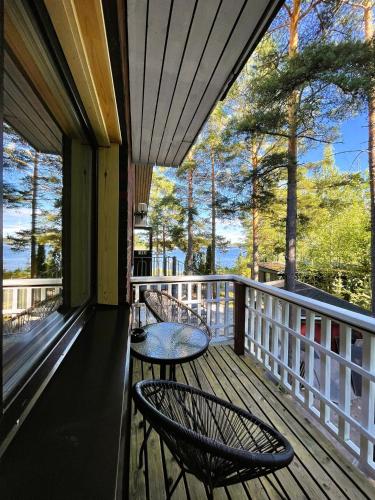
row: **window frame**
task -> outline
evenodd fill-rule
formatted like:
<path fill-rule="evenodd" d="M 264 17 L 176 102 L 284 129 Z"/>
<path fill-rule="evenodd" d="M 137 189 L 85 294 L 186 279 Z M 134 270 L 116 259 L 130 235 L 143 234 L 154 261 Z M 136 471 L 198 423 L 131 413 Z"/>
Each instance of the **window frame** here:
<path fill-rule="evenodd" d="M 70 268 L 72 257 L 70 234 L 71 206 L 68 186 L 72 164 L 71 151 L 71 139 L 63 133 L 63 196 L 62 219 L 62 268 L 63 290 L 63 309 L 51 314 L 59 317 L 54 343 L 32 369 L 31 373 L 23 380 L 8 400 L 4 400 L 3 387 L 3 325 L 1 320 L 0 336 L 0 457 L 12 435 L 29 412 L 92 313 L 93 307 L 96 302 L 97 286 L 96 264 L 97 260 L 97 247 L 96 242 L 97 218 L 97 142 L 69 68 L 45 6 L 42 0 L 28 3 L 28 9 L 47 47 L 58 74 L 70 99 L 71 104 L 77 116 L 92 153 L 91 206 L 91 239 L 89 249 L 91 258 L 90 293 L 87 302 L 75 308 L 70 307 L 70 297 L 71 289 Z M 1 122 L 0 135 L 1 144 L 0 177 L 1 187 L 3 178 L 3 103 L 4 81 L 4 0 L 0 0 L 0 117 Z M 0 298 L 1 316 L 3 312 L 3 245 L 0 247 L 0 279 L 1 283 Z M 3 236 L 3 193 L 1 188 L 0 193 L 0 232 Z"/>

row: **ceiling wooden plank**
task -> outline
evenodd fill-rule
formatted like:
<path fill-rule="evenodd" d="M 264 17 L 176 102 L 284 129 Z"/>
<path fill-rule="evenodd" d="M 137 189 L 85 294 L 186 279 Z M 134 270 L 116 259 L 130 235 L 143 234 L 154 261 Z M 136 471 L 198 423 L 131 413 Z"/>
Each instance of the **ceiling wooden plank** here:
<path fill-rule="evenodd" d="M 5 49 L 4 56 L 4 67 L 6 72 L 19 89 L 19 90 L 23 92 L 28 101 L 38 114 L 41 120 L 49 129 L 58 141 L 61 142 L 62 132 L 61 130 L 45 106 L 41 99 L 37 94 L 35 90 L 18 67 L 15 62 Z"/>
<path fill-rule="evenodd" d="M 142 123 L 140 160 L 148 163 L 153 128 L 154 120 L 158 97 L 158 93 L 163 67 L 164 53 L 165 45 L 168 35 L 168 22 L 170 14 L 171 3 L 170 0 L 152 0 L 149 4 L 149 8 L 147 34 L 146 66 L 145 75 Z"/>
<path fill-rule="evenodd" d="M 61 152 L 62 136 L 59 142 L 44 123 L 31 105 L 28 102 L 25 97 L 14 84 L 6 73 L 4 75 L 4 98 L 7 102 L 10 112 L 23 121 L 30 131 L 32 131 L 33 135 L 39 138 L 39 142 L 42 146 L 40 150 L 42 152 Z"/>
<path fill-rule="evenodd" d="M 220 92 L 223 87 L 223 82 L 230 78 L 234 66 L 239 56 L 239 47 L 245 47 L 250 38 L 253 38 L 255 43 L 257 39 L 257 32 L 262 30 L 263 24 L 267 22 L 267 17 L 263 17 L 267 6 L 262 0 L 255 0 L 247 3 L 239 20 L 235 31 L 229 41 L 208 84 L 206 89 L 202 91 L 201 97 L 197 102 L 196 107 L 190 111 L 190 123 L 184 122 L 184 127 L 186 131 L 182 139 L 183 140 L 177 154 L 173 158 L 168 160 L 178 164 L 181 162 L 195 139 L 206 119 L 207 115 L 212 107 L 215 103 Z M 264 18 L 264 22 L 257 26 L 259 19 Z"/>
<path fill-rule="evenodd" d="M 149 160 L 151 163 L 157 159 L 161 141 L 162 139 L 167 117 L 177 80 L 178 74 L 177 68 L 179 68 L 182 60 L 185 44 L 194 12 L 195 2 L 186 2 L 186 0 L 175 0 L 173 4 L 172 16 L 171 18 L 168 42 L 165 57 L 164 68 L 175 68 L 175 71 L 171 71 L 163 70 L 159 96 L 155 118 L 155 123 L 152 138 Z"/>
<path fill-rule="evenodd" d="M 58 37 L 62 48 L 71 70 L 76 85 L 98 142 L 100 146 L 110 146 L 110 141 L 97 90 L 95 83 L 95 78 L 93 74 L 86 48 L 85 41 L 80 25 L 77 12 L 75 6 L 74 0 L 45 0 L 45 4 Z M 94 0 L 90 8 L 95 11 L 94 4 Z M 99 58 L 102 54 L 97 55 Z"/>
<path fill-rule="evenodd" d="M 168 151 L 179 119 L 181 114 L 181 110 L 185 102 L 188 95 L 203 52 L 206 44 L 220 4 L 220 0 L 208 0 L 204 1 L 199 1 L 187 44 L 173 100 L 167 121 L 162 142 L 157 160 L 158 164 L 164 165 L 166 156 Z M 175 71 L 175 68 L 165 68 L 165 71 Z"/>
<path fill-rule="evenodd" d="M 170 1 L 151 0 L 127 0 L 128 10 L 128 44 L 130 83 L 130 99 L 132 127 L 133 162 L 139 164 L 178 165 L 186 155 L 218 99 L 225 94 L 230 84 L 241 69 L 282 4 L 281 0 L 179 0 L 173 0 L 170 23 L 166 26 Z M 163 28 L 167 37 L 167 44 L 163 46 Z M 148 29 L 148 38 L 144 35 Z"/>
<path fill-rule="evenodd" d="M 21 135 L 32 147 L 38 151 L 43 151 L 45 145 L 40 142 L 40 137 L 39 137 L 33 133 L 33 128 L 23 120 L 23 116 L 22 115 L 12 101 L 11 97 L 9 97 L 4 91 L 4 121 L 10 125 L 15 129 L 17 133 Z M 45 152 L 49 153 L 49 151 L 44 151 Z"/>
<path fill-rule="evenodd" d="M 38 90 L 44 102 L 64 132 L 69 136 L 82 139 L 83 138 L 78 118 L 72 110 L 69 99 L 63 86 L 57 75 L 54 67 L 48 56 L 46 49 L 31 24 L 20 3 L 18 2 L 7 2 L 4 15 L 4 25 L 5 39 L 18 61 L 20 65 Z"/>
<path fill-rule="evenodd" d="M 149 198 L 152 179 L 152 175 L 153 169 L 152 165 L 134 164 L 135 172 L 135 188 L 134 205 L 137 210 L 138 203 L 149 203 Z"/>
<path fill-rule="evenodd" d="M 132 130 L 132 147 L 133 161 L 138 163 L 140 156 L 140 146 L 141 136 L 142 114 L 143 91 L 144 71 L 145 49 L 147 15 L 147 0 L 128 0 L 128 8 L 127 13 L 129 68 L 129 73 L 130 101 L 131 107 L 130 107 Z"/>
<path fill-rule="evenodd" d="M 220 9 L 214 25 L 209 39 L 187 98 L 181 110 L 181 114 L 174 133 L 171 144 L 165 159 L 165 163 L 169 164 L 173 162 L 176 154 L 185 135 L 186 130 L 196 111 L 196 107 L 212 75 L 226 45 L 238 18 L 247 0 L 233 0 L 230 2 L 223 2 Z"/>

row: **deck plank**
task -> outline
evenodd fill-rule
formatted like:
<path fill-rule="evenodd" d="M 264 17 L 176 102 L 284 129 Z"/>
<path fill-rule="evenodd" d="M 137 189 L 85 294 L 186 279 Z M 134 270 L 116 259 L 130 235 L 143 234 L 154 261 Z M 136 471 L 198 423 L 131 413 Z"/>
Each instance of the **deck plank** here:
<path fill-rule="evenodd" d="M 324 497 L 325 493 L 319 484 L 314 481 L 314 477 L 324 477 L 324 471 L 316 467 L 312 470 L 304 465 L 307 458 L 304 448 L 297 450 L 291 434 L 291 429 L 283 426 L 281 421 L 271 405 L 265 399 L 262 394 L 252 390 L 251 392 L 239 382 L 234 390 L 229 382 L 231 374 L 228 378 L 221 376 L 221 383 L 228 385 L 228 396 L 234 404 L 241 407 L 246 406 L 248 410 L 255 414 L 259 418 L 278 430 L 289 439 L 295 451 L 295 458 L 288 468 L 274 473 L 282 482 L 283 486 L 287 493 L 292 499 L 295 494 L 298 497 L 318 498 Z M 231 368 L 219 365 L 224 362 L 218 351 L 210 353 L 216 362 L 215 370 L 222 370 L 222 374 L 226 373 L 224 369 L 231 370 Z M 335 492 L 335 498 L 344 498 L 336 490 Z M 240 381 L 240 373 L 232 373 L 233 375 Z"/>
<path fill-rule="evenodd" d="M 293 402 L 288 395 L 282 392 L 271 382 L 265 378 L 263 370 L 254 364 L 248 356 L 238 356 L 234 353 L 233 349 L 228 346 L 225 351 L 230 357 L 232 363 L 236 362 L 237 366 L 247 374 L 249 380 L 256 384 L 265 394 L 266 400 L 272 402 L 273 406 L 281 410 L 281 415 L 290 421 L 295 434 L 306 447 L 311 459 L 317 461 L 338 485 L 348 497 L 352 497 L 355 490 L 356 498 L 375 498 L 375 490 L 374 481 L 370 480 L 356 467 L 351 464 L 344 455 L 340 453 L 333 443 L 322 434 L 316 426 L 316 422 L 314 418 L 308 419 L 298 410 L 298 403 Z"/>
<path fill-rule="evenodd" d="M 290 466 L 265 477 L 215 490 L 214 495 L 215 500 L 276 499 L 295 499 L 312 498 L 316 499 L 375 498 L 374 484 L 344 458 L 329 440 L 324 436 L 295 408 L 294 403 L 269 380 L 265 378 L 263 370 L 247 356 L 237 356 L 231 346 L 216 346 L 210 348 L 207 354 L 194 362 L 203 390 L 228 400 L 241 407 L 245 407 L 287 436 L 295 450 L 296 456 Z M 147 467 L 138 470 L 138 459 L 139 447 L 143 439 L 143 430 L 140 426 L 141 415 L 132 415 L 132 432 L 130 470 L 130 498 L 137 500 L 146 499 L 146 481 L 150 486 L 150 500 L 165 499 L 165 491 L 159 439 L 156 433 L 152 432 L 147 445 Z M 159 378 L 159 368 L 134 359 L 133 368 L 133 383 L 140 379 Z M 178 382 L 198 386 L 191 362 L 177 367 L 176 374 Z M 205 499 L 205 491 L 201 482 L 191 475 L 187 475 L 187 484 L 189 496 L 192 500 Z M 166 448 L 166 459 L 169 482 L 174 482 L 179 473 L 179 466 Z M 173 500 L 182 500 L 188 498 L 182 479 L 172 497 Z"/>

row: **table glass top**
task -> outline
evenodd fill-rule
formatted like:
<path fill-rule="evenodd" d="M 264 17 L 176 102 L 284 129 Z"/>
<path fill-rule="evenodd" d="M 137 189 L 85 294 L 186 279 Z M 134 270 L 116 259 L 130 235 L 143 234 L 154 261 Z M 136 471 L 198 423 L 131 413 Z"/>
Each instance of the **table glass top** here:
<path fill-rule="evenodd" d="M 145 340 L 138 343 L 131 343 L 131 349 L 136 356 L 150 360 L 165 361 L 166 363 L 175 361 L 178 362 L 195 358 L 208 347 L 209 339 L 203 331 L 193 326 L 185 324 L 161 322 L 145 326 L 144 328 L 147 332 L 147 336 Z"/>

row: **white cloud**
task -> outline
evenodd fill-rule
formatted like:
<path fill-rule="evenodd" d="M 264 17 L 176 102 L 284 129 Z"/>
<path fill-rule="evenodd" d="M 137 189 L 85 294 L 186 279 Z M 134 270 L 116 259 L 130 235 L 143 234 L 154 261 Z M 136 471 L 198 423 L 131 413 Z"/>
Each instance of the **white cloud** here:
<path fill-rule="evenodd" d="M 19 209 L 4 209 L 3 233 L 5 237 L 11 234 L 13 234 L 21 230 L 29 229 L 31 224 L 31 209 L 27 208 L 21 208 Z"/>
<path fill-rule="evenodd" d="M 225 238 L 232 244 L 240 243 L 244 243 L 245 237 L 244 230 L 239 220 L 237 219 L 231 221 L 223 221 L 219 220 L 217 223 L 217 234 Z"/>

